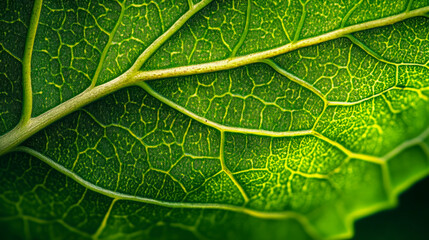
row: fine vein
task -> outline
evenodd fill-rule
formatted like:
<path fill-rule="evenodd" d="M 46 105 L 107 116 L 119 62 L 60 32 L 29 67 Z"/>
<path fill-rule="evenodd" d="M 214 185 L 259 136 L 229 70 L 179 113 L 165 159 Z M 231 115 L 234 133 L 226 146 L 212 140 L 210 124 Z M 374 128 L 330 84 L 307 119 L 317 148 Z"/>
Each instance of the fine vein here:
<path fill-rule="evenodd" d="M 241 36 L 238 43 L 236 45 L 233 50 L 231 54 L 231 58 L 236 56 L 237 51 L 240 49 L 246 38 L 249 30 L 250 21 L 251 11 L 251 4 L 252 4 L 250 0 L 248 0 L 247 6 L 246 19 L 245 27 Z"/>

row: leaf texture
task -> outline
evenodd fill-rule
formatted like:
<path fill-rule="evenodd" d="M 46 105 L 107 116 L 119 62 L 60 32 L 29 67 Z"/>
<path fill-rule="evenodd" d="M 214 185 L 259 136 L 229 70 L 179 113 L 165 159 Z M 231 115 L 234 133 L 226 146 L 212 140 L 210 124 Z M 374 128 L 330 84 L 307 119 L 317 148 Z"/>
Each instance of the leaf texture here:
<path fill-rule="evenodd" d="M 421 1 L 210 1 L 37 1 L 31 3 L 5 1 L 0 23 L 0 88 L 0 151 L 1 155 L 0 218 L 8 238 L 97 239 L 262 239 L 269 235 L 273 239 L 319 239 L 348 238 L 353 235 L 353 220 L 396 205 L 396 195 L 429 173 L 429 2 Z"/>

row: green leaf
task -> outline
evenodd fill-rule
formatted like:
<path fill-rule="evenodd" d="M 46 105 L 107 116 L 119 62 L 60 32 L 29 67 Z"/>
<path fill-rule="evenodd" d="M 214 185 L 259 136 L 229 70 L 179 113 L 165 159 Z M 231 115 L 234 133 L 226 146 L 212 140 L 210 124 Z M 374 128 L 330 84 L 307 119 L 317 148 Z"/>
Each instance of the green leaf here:
<path fill-rule="evenodd" d="M 250 1 L 67 1 L 37 1 L 25 3 L 13 1 L 2 2 L 0 17 L 0 135 L 0 222 L 7 238 L 98 239 L 264 239 L 327 239 L 352 237 L 355 219 L 395 206 L 397 195 L 429 173 L 429 1 L 423 1 Z"/>

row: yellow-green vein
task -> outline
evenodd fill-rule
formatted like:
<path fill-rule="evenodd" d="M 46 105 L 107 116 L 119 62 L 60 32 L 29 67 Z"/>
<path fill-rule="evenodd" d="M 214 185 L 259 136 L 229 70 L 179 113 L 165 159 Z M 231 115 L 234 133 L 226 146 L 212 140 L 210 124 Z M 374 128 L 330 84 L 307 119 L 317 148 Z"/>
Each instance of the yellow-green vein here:
<path fill-rule="evenodd" d="M 30 120 L 32 113 L 32 97 L 31 74 L 31 62 L 34 43 L 35 39 L 41 11 L 42 7 L 42 0 L 35 0 L 31 16 L 29 28 L 27 34 L 22 64 L 23 88 L 23 96 L 22 113 L 19 125 L 24 125 Z"/>

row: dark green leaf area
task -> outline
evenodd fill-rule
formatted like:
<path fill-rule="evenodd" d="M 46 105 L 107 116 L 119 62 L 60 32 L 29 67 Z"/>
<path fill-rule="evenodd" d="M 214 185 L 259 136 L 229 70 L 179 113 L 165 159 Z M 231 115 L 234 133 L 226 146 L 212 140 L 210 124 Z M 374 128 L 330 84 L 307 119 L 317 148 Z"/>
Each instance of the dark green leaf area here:
<path fill-rule="evenodd" d="M 419 1 L 412 1 L 412 4 L 411 9 L 415 9 L 420 7 L 427 6 L 429 5 L 429 1 L 427 0 L 423 0 Z"/>
<path fill-rule="evenodd" d="M 0 135 L 4 134 L 13 128 L 19 121 L 21 113 L 22 105 L 22 89 L 21 62 L 17 59 L 10 55 L 4 47 L 0 44 L 0 72 L 4 73 L 0 75 Z"/>
<path fill-rule="evenodd" d="M 0 220 L 3 231 L 9 232 L 14 235 L 4 234 L 3 237 L 10 237 L 10 239 L 23 239 L 27 237 L 34 239 L 42 239 L 47 236 L 63 238 L 85 238 L 94 233 L 101 222 L 112 200 L 102 195 L 90 191 L 84 188 L 73 180 L 66 177 L 39 160 L 22 153 L 14 153 L 3 156 L 0 162 L 1 166 L 0 173 L 2 176 L 2 183 L 0 187 L 1 205 Z"/>

